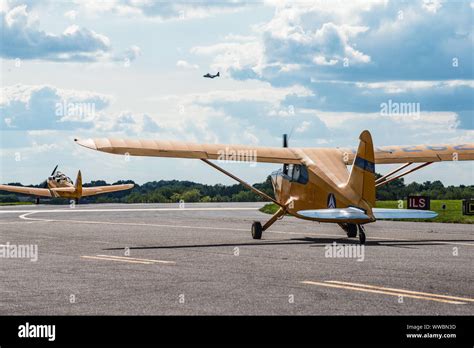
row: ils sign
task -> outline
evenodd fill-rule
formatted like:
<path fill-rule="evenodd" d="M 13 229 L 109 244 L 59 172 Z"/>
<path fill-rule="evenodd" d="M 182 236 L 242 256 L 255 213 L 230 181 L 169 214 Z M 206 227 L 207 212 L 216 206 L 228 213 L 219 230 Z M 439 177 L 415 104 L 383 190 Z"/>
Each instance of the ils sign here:
<path fill-rule="evenodd" d="M 407 208 L 410 209 L 414 209 L 429 210 L 430 208 L 430 197 L 424 196 L 409 196 L 407 200 Z"/>

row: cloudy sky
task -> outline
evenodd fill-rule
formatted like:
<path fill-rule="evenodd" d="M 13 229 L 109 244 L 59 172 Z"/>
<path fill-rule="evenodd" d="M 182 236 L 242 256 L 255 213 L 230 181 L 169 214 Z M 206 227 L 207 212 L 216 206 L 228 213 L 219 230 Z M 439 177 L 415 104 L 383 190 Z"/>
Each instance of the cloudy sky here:
<path fill-rule="evenodd" d="M 474 142 L 473 16 L 474 1 L 286 1 L 168 2 L 148 0 L 68 1 L 1 0 L 0 5 L 1 38 L 0 151 L 0 182 L 40 183 L 56 164 L 74 179 L 76 170 L 82 169 L 84 181 L 131 179 L 139 183 L 163 179 L 191 180 L 206 183 L 232 183 L 228 179 L 199 161 L 150 158 L 126 158 L 84 149 L 73 143 L 75 137 L 118 137 L 281 146 L 281 133 L 291 133 L 290 146 L 324 147 L 356 146 L 359 133 L 365 129 L 371 130 L 376 145 L 406 145 Z M 407 181 L 441 180 L 446 184 L 474 184 L 473 163 L 439 163 L 407 177 Z M 234 163 L 225 166 L 251 182 L 260 182 L 278 165 L 260 164 L 255 167 Z M 399 105 L 414 106 L 409 113 L 382 112 L 383 105 Z M 202 78 L 202 74 L 218 72 L 222 75 L 214 80 Z M 377 172 L 386 172 L 389 168 L 378 166 Z"/>

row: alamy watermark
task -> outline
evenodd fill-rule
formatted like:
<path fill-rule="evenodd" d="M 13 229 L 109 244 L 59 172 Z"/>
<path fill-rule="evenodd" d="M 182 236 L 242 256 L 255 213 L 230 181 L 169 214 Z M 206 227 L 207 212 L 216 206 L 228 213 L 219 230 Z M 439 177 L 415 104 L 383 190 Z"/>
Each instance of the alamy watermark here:
<path fill-rule="evenodd" d="M 360 262 L 364 261 L 365 257 L 365 246 L 360 244 L 339 244 L 334 242 L 325 246 L 325 258 L 354 258 Z"/>
<path fill-rule="evenodd" d="M 390 99 L 388 101 L 380 104 L 380 114 L 383 116 L 409 116 L 419 120 L 420 116 L 420 103 L 416 102 L 395 102 Z"/>
<path fill-rule="evenodd" d="M 236 162 L 234 161 L 241 162 L 245 162 L 250 163 L 251 168 L 252 167 L 256 166 L 257 160 L 257 149 L 237 149 L 237 150 L 227 147 L 224 149 L 218 150 L 218 154 L 217 161 L 223 163 Z"/>
<path fill-rule="evenodd" d="M 55 115 L 64 117 L 65 116 L 77 116 L 81 117 L 90 116 L 95 116 L 95 103 L 85 102 L 67 102 L 64 100 L 55 104 Z"/>
<path fill-rule="evenodd" d="M 31 262 L 36 262 L 38 259 L 38 245 L 36 244 L 27 245 L 15 244 L 11 244 L 8 242 L 5 244 L 0 244 L 0 258 L 23 258 L 30 259 Z"/>
<path fill-rule="evenodd" d="M 46 338 L 50 341 L 55 341 L 55 325 L 43 325 L 31 324 L 27 321 L 25 324 L 18 327 L 18 338 Z"/>

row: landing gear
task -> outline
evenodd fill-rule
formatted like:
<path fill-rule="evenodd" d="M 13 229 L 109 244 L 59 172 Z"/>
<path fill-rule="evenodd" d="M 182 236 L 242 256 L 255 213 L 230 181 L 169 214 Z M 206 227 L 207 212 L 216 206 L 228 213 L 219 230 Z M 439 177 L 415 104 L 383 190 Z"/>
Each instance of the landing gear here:
<path fill-rule="evenodd" d="M 266 230 L 275 222 L 282 217 L 283 217 L 286 212 L 286 210 L 282 208 L 280 208 L 272 217 L 269 221 L 268 221 L 262 226 L 260 222 L 256 221 L 253 222 L 252 227 L 252 235 L 253 239 L 261 239 L 262 235 L 262 232 Z"/>
<path fill-rule="evenodd" d="M 252 225 L 252 229 L 251 230 L 253 239 L 261 239 L 263 230 L 261 223 L 257 221 L 254 221 Z"/>
<path fill-rule="evenodd" d="M 364 229 L 362 225 L 357 225 L 358 229 L 359 238 L 361 246 L 362 245 L 364 245 L 366 240 L 365 230 Z"/>
<path fill-rule="evenodd" d="M 339 225 L 346 233 L 348 238 L 353 238 L 357 236 L 357 231 L 358 229 L 356 224 L 342 223 L 339 224 Z"/>
<path fill-rule="evenodd" d="M 347 226 L 347 230 L 346 230 L 348 238 L 353 238 L 357 236 L 357 232 L 358 228 L 356 224 L 348 224 Z"/>

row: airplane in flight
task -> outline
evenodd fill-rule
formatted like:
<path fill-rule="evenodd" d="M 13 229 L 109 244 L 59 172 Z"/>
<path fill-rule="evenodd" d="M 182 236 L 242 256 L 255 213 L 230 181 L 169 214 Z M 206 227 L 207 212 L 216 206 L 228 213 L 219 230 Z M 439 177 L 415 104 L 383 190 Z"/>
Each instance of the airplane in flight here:
<path fill-rule="evenodd" d="M 36 203 L 38 204 L 41 197 L 56 197 L 72 199 L 77 203 L 81 197 L 126 190 L 133 188 L 135 184 L 126 184 L 90 187 L 82 187 L 82 177 L 80 169 L 78 172 L 75 185 L 71 179 L 61 172 L 57 170 L 58 166 L 57 164 L 53 171 L 46 181 L 44 181 L 42 188 L 29 187 L 10 185 L 0 185 L 0 191 L 5 191 L 31 195 L 36 196 Z"/>
<path fill-rule="evenodd" d="M 202 76 L 206 78 L 210 78 L 212 79 L 216 77 L 219 77 L 220 75 L 220 74 L 218 71 L 217 74 L 213 75 L 212 75 L 209 73 L 208 73 L 204 75 Z"/>
<path fill-rule="evenodd" d="M 390 219 L 433 218 L 437 216 L 435 212 L 424 210 L 375 208 L 376 189 L 392 181 L 436 162 L 474 160 L 474 143 L 446 145 L 387 146 L 374 149 L 372 137 L 369 131 L 365 130 L 360 135 L 358 149 L 340 148 L 289 148 L 286 135 L 283 139 L 283 147 L 260 147 L 241 145 L 199 144 L 172 141 L 112 139 L 107 138 L 75 140 L 79 145 L 95 150 L 114 154 L 199 159 L 219 171 L 237 181 L 257 194 L 279 206 L 279 210 L 263 225 L 258 221 L 253 222 L 251 230 L 253 239 L 261 239 L 263 232 L 279 219 L 287 214 L 303 219 L 319 222 L 336 223 L 346 232 L 348 237 L 359 237 L 360 243 L 364 245 L 366 237 L 364 225 L 380 219 Z M 259 190 L 226 170 L 211 160 L 224 161 L 250 161 L 283 164 L 282 168 L 272 173 L 271 178 L 274 191 L 274 198 Z M 398 164 L 403 165 L 377 179 L 375 175 L 375 164 Z M 416 165 L 408 169 L 412 164 Z"/>

